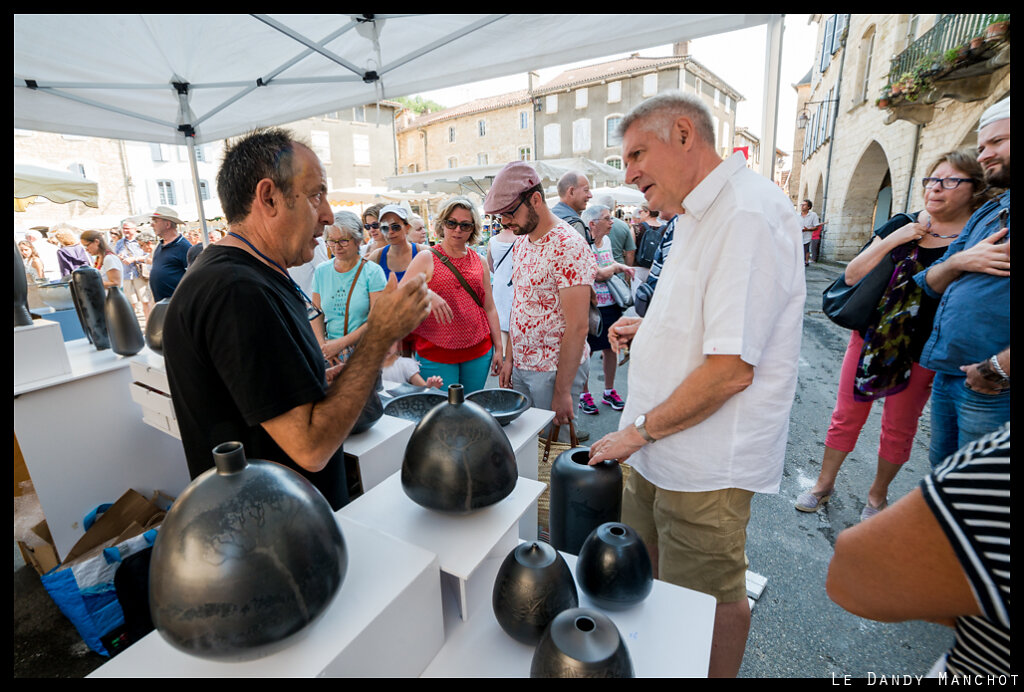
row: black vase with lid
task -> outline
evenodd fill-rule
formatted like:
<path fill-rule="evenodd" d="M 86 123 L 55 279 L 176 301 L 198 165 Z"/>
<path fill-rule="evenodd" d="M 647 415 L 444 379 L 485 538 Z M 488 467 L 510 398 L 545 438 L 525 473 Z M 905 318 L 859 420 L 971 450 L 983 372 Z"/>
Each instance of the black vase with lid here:
<path fill-rule="evenodd" d="M 156 537 L 150 568 L 150 610 L 154 626 L 171 645 L 187 653 L 204 658 L 236 661 L 257 658 L 287 647 L 327 610 L 342 585 L 348 562 L 345 541 L 329 503 L 305 478 L 278 463 L 246 459 L 241 442 L 228 442 L 213 448 L 216 467 L 196 477 L 171 507 Z"/>
<path fill-rule="evenodd" d="M 578 554 L 583 543 L 595 528 L 606 522 L 617 522 L 621 519 L 622 471 L 617 461 L 607 460 L 594 465 L 589 464 L 589 447 L 574 447 L 560 454 L 552 464 L 550 475 L 550 496 L 549 519 L 550 542 L 557 549 L 574 555 Z"/>
<path fill-rule="evenodd" d="M 505 498 L 514 490 L 518 477 L 514 451 L 502 428 L 484 408 L 465 399 L 462 385 L 454 384 L 449 387 L 448 402 L 434 407 L 422 418 L 413 431 L 406 448 L 401 473 L 401 484 L 406 495 L 419 505 L 436 511 L 463 514 L 495 504 Z"/>
<path fill-rule="evenodd" d="M 492 606 L 496 619 L 504 631 L 517 641 L 536 646 L 547 626 L 559 612 L 578 606 L 578 594 L 571 571 L 563 558 L 551 545 L 541 542 L 521 543 L 508 554 L 498 571 L 492 593 Z"/>
<path fill-rule="evenodd" d="M 609 522 L 595 528 L 581 547 L 576 566 L 576 577 L 580 588 L 596 606 L 608 610 L 619 610 L 629 608 L 643 601 L 650 593 L 653 587 L 653 569 L 647 548 L 635 530 L 623 523 Z"/>
<path fill-rule="evenodd" d="M 532 659 L 530 675 L 533 678 L 634 678 L 633 665 L 627 648 L 617 628 L 608 616 L 596 610 L 587 608 L 574 608 L 559 613 L 545 631 Z"/>

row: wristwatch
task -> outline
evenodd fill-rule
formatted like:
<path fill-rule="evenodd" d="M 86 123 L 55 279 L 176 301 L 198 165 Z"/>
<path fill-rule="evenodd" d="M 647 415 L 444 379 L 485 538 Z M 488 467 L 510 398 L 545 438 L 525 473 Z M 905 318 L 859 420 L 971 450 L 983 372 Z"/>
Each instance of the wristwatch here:
<path fill-rule="evenodd" d="M 647 431 L 645 427 L 646 419 L 646 414 L 641 414 L 634 420 L 633 426 L 648 443 L 654 443 L 656 440 Z"/>

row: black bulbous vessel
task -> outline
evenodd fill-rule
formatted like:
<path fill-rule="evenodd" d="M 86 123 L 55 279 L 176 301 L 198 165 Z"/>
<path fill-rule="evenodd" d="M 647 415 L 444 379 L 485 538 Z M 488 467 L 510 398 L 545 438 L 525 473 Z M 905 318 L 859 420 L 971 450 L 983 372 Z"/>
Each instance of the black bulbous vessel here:
<path fill-rule="evenodd" d="M 242 443 L 228 442 L 213 449 L 216 466 L 195 478 L 171 507 L 156 537 L 150 567 L 150 610 L 154 626 L 171 645 L 194 656 L 220 660 L 246 660 L 270 654 L 289 645 L 327 610 L 344 580 L 348 562 L 345 541 L 329 503 L 306 479 L 284 466 L 268 461 L 246 460 Z"/>
<path fill-rule="evenodd" d="M 14 243 L 14 298 L 13 302 L 14 312 L 14 327 L 33 325 L 33 320 L 28 307 L 28 283 L 25 268 L 17 243 Z"/>
<path fill-rule="evenodd" d="M 170 300 L 168 297 L 157 302 L 150 311 L 149 315 L 146 321 L 145 340 L 146 344 L 150 350 L 160 355 L 163 355 L 163 332 L 166 315 Z"/>
<path fill-rule="evenodd" d="M 629 608 L 643 601 L 650 593 L 653 587 L 653 573 L 651 561 L 645 545 L 635 530 L 625 524 L 609 522 L 595 529 L 581 547 L 576 566 L 576 574 L 578 585 L 594 604 L 603 609 L 614 610 Z"/>
<path fill-rule="evenodd" d="M 350 433 L 351 434 L 359 434 L 368 430 L 383 416 L 384 412 L 383 404 L 377 392 L 382 388 L 382 374 L 378 372 L 376 383 Z"/>
<path fill-rule="evenodd" d="M 401 484 L 406 495 L 420 506 L 437 511 L 463 514 L 495 504 L 505 498 L 514 490 L 518 477 L 514 451 L 502 428 L 484 408 L 464 399 L 463 385 L 455 384 L 449 387 L 448 402 L 434 407 L 419 422 L 411 435 L 405 452 L 401 473 Z"/>
<path fill-rule="evenodd" d="M 104 309 L 105 318 L 112 352 L 125 356 L 136 355 L 145 345 L 144 337 L 132 305 L 120 286 L 110 286 L 107 291 Z"/>
<path fill-rule="evenodd" d="M 545 631 L 532 659 L 530 675 L 533 678 L 634 678 L 634 671 L 627 647 L 613 622 L 604 614 L 596 610 L 585 608 L 575 608 L 559 613 Z"/>
<path fill-rule="evenodd" d="M 105 302 L 106 294 L 100 272 L 92 267 L 79 267 L 71 272 L 71 289 L 83 330 L 97 350 L 104 350 L 110 347 L 105 314 Z"/>
<path fill-rule="evenodd" d="M 492 596 L 492 606 L 496 619 L 504 631 L 517 641 L 534 646 L 539 642 L 545 629 L 558 613 L 578 606 L 578 595 L 571 571 L 563 558 L 551 545 L 541 542 L 522 543 L 507 555 L 496 576 Z"/>
<path fill-rule="evenodd" d="M 589 447 L 574 447 L 560 454 L 551 465 L 550 479 L 549 531 L 551 544 L 557 549 L 574 555 L 578 554 L 584 541 L 597 526 L 607 522 L 618 522 L 621 517 L 622 477 L 621 469 L 616 461 L 608 460 L 589 466 Z"/>

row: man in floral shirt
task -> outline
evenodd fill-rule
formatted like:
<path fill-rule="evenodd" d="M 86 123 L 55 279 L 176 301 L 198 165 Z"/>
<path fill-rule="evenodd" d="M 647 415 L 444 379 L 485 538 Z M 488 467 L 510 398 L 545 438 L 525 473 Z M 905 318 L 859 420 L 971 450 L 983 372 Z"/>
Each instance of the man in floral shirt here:
<path fill-rule="evenodd" d="M 513 162 L 504 167 L 496 177 L 484 203 L 486 213 L 500 216 L 501 223 L 518 236 L 513 249 L 513 299 L 510 323 L 510 348 L 506 350 L 500 378 L 501 386 L 527 393 L 536 407 L 546 407 L 555 412 L 554 424 L 565 426 L 574 416 L 574 408 L 586 379 L 586 372 L 580 368 L 590 354 L 586 344 L 590 295 L 597 268 L 593 254 L 582 237 L 570 226 L 555 216 L 547 206 L 538 174 L 526 162 Z"/>

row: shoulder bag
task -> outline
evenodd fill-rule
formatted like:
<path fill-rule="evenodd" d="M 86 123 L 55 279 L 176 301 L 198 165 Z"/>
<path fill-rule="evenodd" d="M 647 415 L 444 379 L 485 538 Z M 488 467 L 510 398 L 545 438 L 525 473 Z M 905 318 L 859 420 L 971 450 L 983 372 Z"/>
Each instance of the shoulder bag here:
<path fill-rule="evenodd" d="M 619 274 L 614 274 L 604 282 L 608 288 L 613 299 L 618 307 L 625 309 L 633 305 L 634 301 L 631 291 Z"/>
<path fill-rule="evenodd" d="M 461 285 L 479 307 L 483 310 L 483 302 L 479 296 L 470 286 L 463 276 L 451 262 L 449 258 L 432 246 L 430 250 L 455 276 Z"/>
<path fill-rule="evenodd" d="M 893 273 L 895 265 L 890 254 L 886 254 L 872 270 L 853 286 L 846 285 L 845 271 L 823 293 L 822 308 L 827 317 L 836 324 L 847 329 L 862 331 L 871 325 L 877 307 Z M 886 233 L 879 236 L 883 238 L 893 231 L 907 223 L 915 222 L 914 218 L 902 212 L 891 219 Z M 873 238 L 859 251 L 863 252 L 873 242 Z M 902 223 L 893 224 L 893 219 Z"/>

